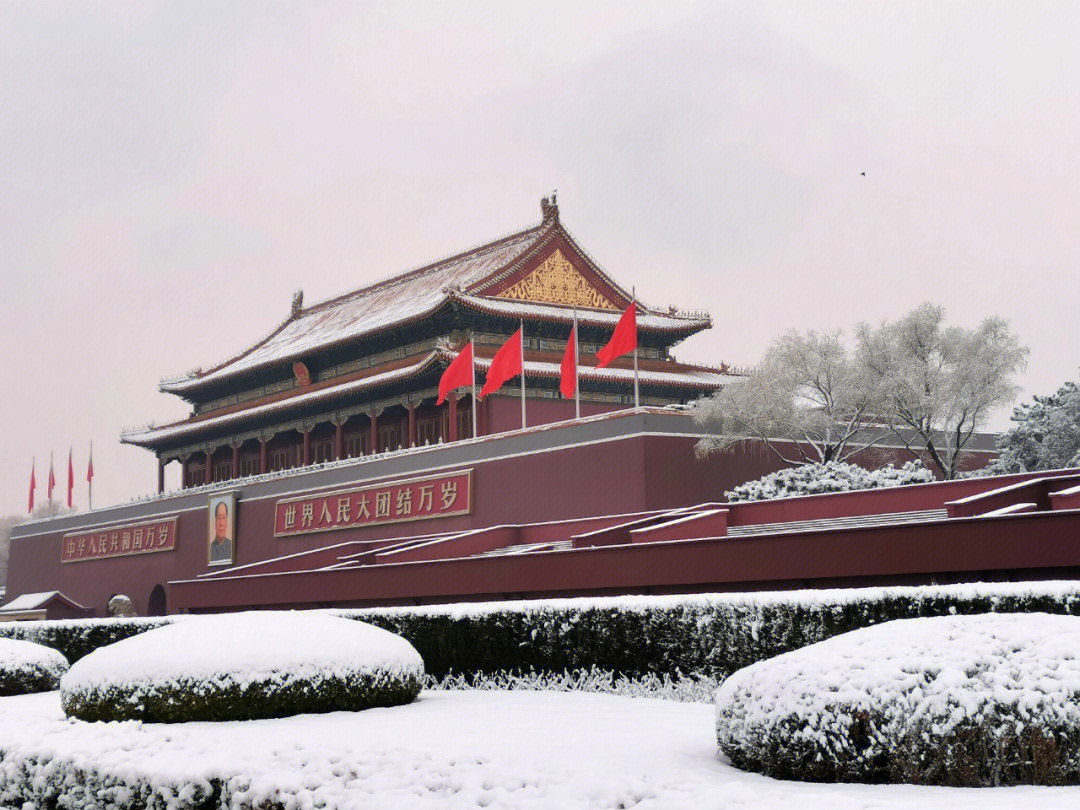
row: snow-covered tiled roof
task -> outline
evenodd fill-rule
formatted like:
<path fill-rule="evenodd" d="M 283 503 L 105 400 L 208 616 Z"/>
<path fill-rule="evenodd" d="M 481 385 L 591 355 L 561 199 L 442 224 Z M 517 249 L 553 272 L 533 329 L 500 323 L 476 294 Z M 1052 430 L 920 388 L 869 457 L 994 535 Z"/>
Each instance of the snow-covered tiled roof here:
<path fill-rule="evenodd" d="M 44 608 L 48 602 L 54 598 L 58 597 L 73 607 L 82 608 L 82 606 L 66 597 L 57 590 L 52 591 L 22 594 L 0 608 L 0 612 L 38 610 Z"/>
<path fill-rule="evenodd" d="M 253 419 L 358 393 L 418 375 L 435 368 L 445 368 L 457 354 L 444 348 L 438 348 L 405 365 L 346 382 L 328 385 L 318 390 L 288 395 L 273 401 L 258 403 L 215 415 L 211 414 L 162 426 L 133 429 L 122 434 L 121 442 L 149 447 L 165 441 L 215 432 L 224 427 L 234 428 Z M 702 391 L 713 390 L 738 378 L 716 369 L 671 363 L 672 370 L 640 369 L 639 380 L 643 385 L 663 385 Z M 602 369 L 579 365 L 579 378 L 583 381 L 632 383 L 633 368 L 613 367 Z M 525 360 L 526 378 L 558 378 L 562 372 L 559 361 Z M 484 373 L 490 368 L 491 358 L 476 356 L 477 371 Z"/>
<path fill-rule="evenodd" d="M 557 238 L 569 245 L 613 292 L 629 301 L 631 297 L 587 255 L 556 218 L 467 251 L 298 311 L 264 339 L 238 355 L 206 371 L 196 371 L 161 383 L 161 391 L 184 395 L 239 374 L 299 359 L 305 355 L 432 315 L 450 301 L 495 315 L 570 322 L 570 314 L 565 306 L 483 297 L 475 293 L 529 260 Z M 712 325 L 706 314 L 689 315 L 652 309 L 639 303 L 638 326 L 644 331 L 688 335 Z M 620 312 L 582 309 L 578 312 L 579 321 L 585 325 L 614 326 Z"/>
<path fill-rule="evenodd" d="M 374 333 L 390 326 L 423 317 L 437 310 L 447 299 L 446 290 L 470 285 L 513 262 L 537 242 L 550 228 L 544 223 L 459 255 L 383 281 L 302 310 L 299 315 L 287 321 L 268 337 L 240 355 L 206 372 L 196 373 L 162 383 L 161 391 L 183 393 L 242 372 L 297 358 L 312 351 Z"/>
<path fill-rule="evenodd" d="M 140 445 L 153 443 L 202 432 L 209 427 L 231 426 L 259 417 L 374 388 L 407 378 L 423 372 L 445 357 L 445 352 L 435 350 L 406 365 L 347 382 L 327 386 L 318 390 L 306 392 L 208 417 L 191 419 L 159 427 L 150 427 L 126 431 L 120 436 L 123 443 Z"/>

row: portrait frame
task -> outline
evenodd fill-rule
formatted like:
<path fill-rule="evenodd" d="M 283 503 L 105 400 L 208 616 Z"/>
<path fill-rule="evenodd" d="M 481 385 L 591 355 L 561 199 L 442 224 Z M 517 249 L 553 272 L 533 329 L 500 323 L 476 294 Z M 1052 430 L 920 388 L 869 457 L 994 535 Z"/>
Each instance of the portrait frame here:
<path fill-rule="evenodd" d="M 235 492 L 213 494 L 208 499 L 208 519 L 206 548 L 208 567 L 226 567 L 235 564 L 236 540 L 236 504 L 237 498 Z M 225 537 L 229 542 L 227 559 L 219 557 L 215 560 L 215 543 L 217 536 L 217 513 L 221 505 L 225 506 L 226 514 Z"/>

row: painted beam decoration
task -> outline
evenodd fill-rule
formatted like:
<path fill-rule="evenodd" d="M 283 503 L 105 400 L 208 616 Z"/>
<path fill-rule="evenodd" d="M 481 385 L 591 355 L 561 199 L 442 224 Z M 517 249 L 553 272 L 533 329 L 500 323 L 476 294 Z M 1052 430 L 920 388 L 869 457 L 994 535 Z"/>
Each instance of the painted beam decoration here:
<path fill-rule="evenodd" d="M 174 516 L 168 518 L 65 534 L 62 539 L 61 558 L 62 563 L 171 551 L 175 549 L 178 517 Z"/>
<path fill-rule="evenodd" d="M 472 469 L 434 476 L 394 481 L 280 500 L 275 505 L 275 537 L 300 535 L 345 528 L 402 522 L 469 514 L 472 507 Z"/>

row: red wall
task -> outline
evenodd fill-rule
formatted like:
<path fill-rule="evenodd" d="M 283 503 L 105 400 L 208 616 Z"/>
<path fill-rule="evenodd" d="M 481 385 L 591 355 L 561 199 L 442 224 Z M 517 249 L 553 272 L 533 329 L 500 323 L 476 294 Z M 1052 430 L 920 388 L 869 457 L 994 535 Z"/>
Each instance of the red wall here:
<path fill-rule="evenodd" d="M 774 458 L 751 447 L 701 461 L 694 456 L 695 437 L 654 433 L 474 463 L 473 514 L 450 518 L 338 530 L 297 537 L 274 538 L 274 505 L 279 496 L 264 498 L 240 497 L 236 512 L 236 566 L 340 543 L 412 537 L 513 523 L 528 523 L 655 510 L 723 500 L 724 490 L 776 469 Z M 61 532 L 12 539 L 8 581 L 8 598 L 29 592 L 56 590 L 102 615 L 109 598 L 118 592 L 129 596 L 140 614 L 146 613 L 151 591 L 156 585 L 191 578 L 210 572 L 206 558 L 208 519 L 205 506 L 179 513 L 176 551 L 60 564 Z M 554 419 L 574 404 L 554 400 L 529 403 L 530 420 Z M 491 421 L 521 419 L 516 399 L 493 397 L 489 402 Z M 182 494 L 130 506 L 130 521 L 150 513 L 168 515 L 170 502 L 186 496 Z M 357 466 L 356 482 L 372 483 L 380 462 L 372 459 Z M 435 447 L 419 452 L 430 453 L 432 466 L 438 466 L 443 448 Z M 791 506 L 753 507 L 775 512 Z M 295 480 L 298 491 L 305 485 L 302 473 Z M 786 515 L 769 519 L 795 519 Z"/>

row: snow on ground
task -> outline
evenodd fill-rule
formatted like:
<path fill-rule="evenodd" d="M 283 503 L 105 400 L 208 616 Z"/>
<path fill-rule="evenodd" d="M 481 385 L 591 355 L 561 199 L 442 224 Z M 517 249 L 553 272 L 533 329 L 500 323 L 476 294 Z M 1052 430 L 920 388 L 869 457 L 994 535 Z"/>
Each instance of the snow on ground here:
<path fill-rule="evenodd" d="M 17 766 L 36 757 L 73 762 L 128 779 L 148 778 L 161 788 L 212 777 L 226 780 L 225 807 L 245 807 L 270 798 L 294 798 L 294 808 L 441 809 L 484 807 L 505 810 L 616 808 L 667 810 L 717 808 L 868 810 L 985 810 L 989 808 L 1073 808 L 1080 800 L 1080 788 L 951 789 L 904 786 L 826 785 L 777 781 L 736 770 L 717 758 L 711 705 L 577 693 L 465 692 L 424 692 L 415 704 L 393 708 L 246 722 L 155 725 L 132 722 L 95 724 L 64 720 L 57 693 L 0 698 L 0 788 Z"/>

